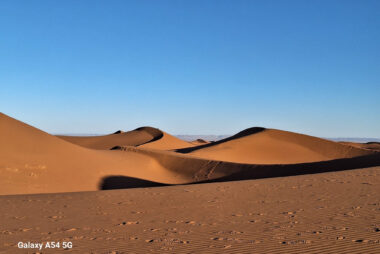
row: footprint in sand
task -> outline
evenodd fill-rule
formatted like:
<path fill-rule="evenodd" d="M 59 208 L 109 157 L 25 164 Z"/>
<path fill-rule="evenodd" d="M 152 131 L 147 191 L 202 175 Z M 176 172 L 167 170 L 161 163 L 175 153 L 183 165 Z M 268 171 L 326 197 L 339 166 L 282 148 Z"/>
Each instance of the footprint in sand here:
<path fill-rule="evenodd" d="M 26 216 L 15 216 L 11 218 L 15 219 L 20 220 L 27 218 L 26 217 Z"/>
<path fill-rule="evenodd" d="M 262 242 L 258 240 L 252 240 L 248 242 L 252 244 L 258 244 Z"/>
<path fill-rule="evenodd" d="M 11 231 L 5 230 L 0 232 L 2 234 L 8 235 L 12 235 L 13 233 Z"/>
<path fill-rule="evenodd" d="M 69 232 L 76 231 L 78 229 L 76 228 L 71 228 L 66 230 L 65 231 L 65 232 Z"/>
<path fill-rule="evenodd" d="M 140 224 L 140 222 L 138 221 L 125 221 L 121 223 L 116 226 L 132 225 Z"/>
<path fill-rule="evenodd" d="M 156 239 L 148 239 L 144 241 L 148 243 L 158 242 L 161 240 Z"/>
<path fill-rule="evenodd" d="M 361 243 L 366 243 L 370 242 L 370 240 L 364 239 L 359 239 L 355 240 L 352 240 L 352 242 Z"/>
<path fill-rule="evenodd" d="M 52 216 L 48 216 L 47 218 L 54 221 L 58 221 L 58 220 L 63 218 L 65 216 L 54 215 Z"/>

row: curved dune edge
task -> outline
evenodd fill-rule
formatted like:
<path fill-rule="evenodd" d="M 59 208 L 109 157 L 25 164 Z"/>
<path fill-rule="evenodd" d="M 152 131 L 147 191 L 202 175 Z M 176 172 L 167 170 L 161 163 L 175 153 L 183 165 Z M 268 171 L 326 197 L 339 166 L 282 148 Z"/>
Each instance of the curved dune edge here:
<path fill-rule="evenodd" d="M 163 132 L 162 131 L 163 135 L 160 139 L 150 141 L 143 144 L 136 146 L 139 147 L 144 148 L 148 148 L 162 150 L 173 150 L 196 146 L 190 142 L 185 141 L 171 135 L 165 132 Z"/>
<path fill-rule="evenodd" d="M 100 150 L 108 150 L 116 146 L 146 146 L 157 149 L 170 150 L 174 149 L 178 149 L 192 146 L 193 144 L 179 139 L 156 128 L 150 127 L 141 127 L 134 130 L 126 132 L 119 130 L 112 134 L 107 135 L 95 136 L 68 136 L 58 135 L 57 137 L 74 144 L 79 145 L 83 147 Z"/>
<path fill-rule="evenodd" d="M 118 149 L 123 151 L 89 149 L 66 141 L 2 114 L 0 114 L 0 138 L 2 142 L 0 146 L 0 194 L 19 194 L 42 193 L 88 191 L 102 189 L 140 187 L 154 186 L 158 184 L 187 184 L 199 182 L 262 178 L 289 175 L 314 173 L 367 167 L 380 165 L 379 153 L 353 158 L 332 160 L 322 162 L 287 165 L 270 165 L 248 164 L 219 161 L 199 158 L 189 154 L 182 154 L 143 147 L 125 146 Z"/>
<path fill-rule="evenodd" d="M 249 164 L 293 164 L 309 162 L 314 162 L 348 158 L 373 154 L 374 151 L 357 147 L 349 146 L 335 142 L 319 138 L 297 133 L 273 129 L 267 129 L 259 127 L 253 127 L 245 130 L 231 137 L 212 143 L 181 149 L 177 149 L 175 152 L 193 155 L 197 157 L 207 159 Z"/>
<path fill-rule="evenodd" d="M 132 147 L 118 147 L 117 149 L 124 151 L 148 155 L 154 157 L 160 165 L 173 172 L 180 172 L 187 175 L 188 179 L 192 178 L 188 183 L 238 180 L 251 179 L 286 176 L 327 172 L 353 169 L 371 167 L 380 165 L 380 153 L 376 153 L 352 158 L 347 158 L 308 163 L 286 164 L 245 164 L 221 161 L 207 160 L 184 154 L 180 155 L 169 151 L 161 151 L 149 149 L 143 149 Z"/>

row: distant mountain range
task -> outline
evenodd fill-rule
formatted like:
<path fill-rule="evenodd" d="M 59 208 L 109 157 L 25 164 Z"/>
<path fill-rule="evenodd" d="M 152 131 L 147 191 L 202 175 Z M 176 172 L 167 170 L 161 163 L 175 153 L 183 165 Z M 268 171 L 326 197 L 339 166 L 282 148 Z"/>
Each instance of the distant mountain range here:
<path fill-rule="evenodd" d="M 182 140 L 191 141 L 198 139 L 203 139 L 209 141 L 217 141 L 228 137 L 233 135 L 174 135 Z M 341 137 L 337 138 L 323 138 L 328 140 L 337 141 L 356 142 L 360 143 L 373 142 L 380 142 L 380 138 L 354 138 Z"/>
<path fill-rule="evenodd" d="M 380 139 L 378 138 L 346 138 L 343 137 L 339 138 L 325 138 L 331 140 L 336 141 L 355 142 L 359 143 L 376 142 L 380 142 Z"/>
<path fill-rule="evenodd" d="M 217 141 L 231 136 L 233 135 L 174 135 L 177 137 L 183 140 L 188 141 L 193 141 L 199 139 L 203 139 L 209 141 Z"/>

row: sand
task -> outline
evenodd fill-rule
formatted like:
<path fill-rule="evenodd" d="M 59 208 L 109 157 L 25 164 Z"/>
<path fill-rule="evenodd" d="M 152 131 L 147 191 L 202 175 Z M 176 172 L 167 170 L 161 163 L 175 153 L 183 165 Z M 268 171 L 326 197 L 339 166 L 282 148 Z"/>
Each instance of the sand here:
<path fill-rule="evenodd" d="M 310 253 L 332 252 L 349 253 L 375 253 L 380 251 L 379 232 L 380 151 L 377 143 L 340 143 L 301 134 L 279 130 L 256 127 L 247 129 L 231 137 L 215 142 L 200 140 L 186 142 L 158 129 L 151 127 L 143 127 L 130 131 L 118 131 L 110 135 L 86 137 L 54 136 L 4 114 L 0 114 L 0 208 L 2 216 L 0 226 L 0 253 L 27 253 L 15 247 L 18 241 L 73 241 L 75 253 L 145 253 L 149 252 L 192 253 L 287 253 L 291 252 Z"/>
<path fill-rule="evenodd" d="M 0 253 L 18 253 L 16 245 L 19 241 L 71 241 L 73 245 L 72 253 L 380 253 L 380 195 L 380 167 L 308 175 L 218 183 L 90 192 L 54 194 L 0 196 L 0 208 L 2 219 L 0 226 Z M 57 253 L 57 250 L 45 253 Z"/>

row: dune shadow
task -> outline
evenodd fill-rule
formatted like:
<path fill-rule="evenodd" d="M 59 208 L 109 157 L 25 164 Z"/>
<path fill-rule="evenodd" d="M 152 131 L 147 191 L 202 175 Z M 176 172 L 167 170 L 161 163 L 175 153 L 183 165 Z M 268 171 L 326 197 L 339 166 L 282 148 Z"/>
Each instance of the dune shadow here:
<path fill-rule="evenodd" d="M 375 154 L 362 156 L 351 158 L 338 159 L 326 161 L 307 163 L 275 165 L 257 165 L 254 170 L 247 165 L 242 165 L 241 170 L 230 175 L 215 179 L 207 180 L 203 182 L 220 182 L 244 180 L 269 178 L 276 177 L 295 176 L 300 175 L 313 174 L 342 171 L 380 166 L 380 152 Z"/>
<path fill-rule="evenodd" d="M 263 131 L 267 129 L 266 128 L 260 127 L 253 127 L 244 130 L 230 137 L 217 141 L 211 141 L 211 143 L 200 145 L 193 147 L 189 147 L 175 150 L 175 152 L 182 153 L 189 153 L 194 151 L 200 149 L 213 146 L 229 141 L 240 138 L 246 136 L 258 133 Z"/>
<path fill-rule="evenodd" d="M 307 163 L 291 164 L 274 164 L 270 165 L 260 164 L 243 164 L 228 162 L 200 160 L 192 160 L 189 165 L 187 158 L 184 158 L 168 155 L 156 158 L 164 167 L 171 168 L 180 166 L 184 174 L 194 173 L 194 181 L 182 184 L 165 184 L 157 182 L 119 175 L 112 175 L 103 177 L 99 185 L 99 190 L 126 189 L 134 188 L 157 187 L 179 185 L 187 185 L 204 183 L 223 182 L 259 179 L 301 175 L 334 172 L 380 166 L 380 153 L 374 154 L 351 158 L 337 159 L 333 160 Z M 228 174 L 221 177 L 213 178 L 213 170 L 223 171 Z M 173 162 L 168 158 L 174 158 Z"/>
<path fill-rule="evenodd" d="M 147 142 L 143 143 L 145 144 L 148 143 L 161 139 L 163 136 L 164 135 L 162 131 L 156 128 L 146 126 L 144 127 L 140 127 L 134 130 L 137 131 L 144 131 L 148 133 L 153 136 L 153 138 Z"/>
<path fill-rule="evenodd" d="M 102 190 L 122 189 L 137 188 L 151 187 L 168 186 L 165 184 L 136 178 L 118 175 L 114 175 L 110 176 L 103 177 L 99 185 L 99 189 Z"/>

